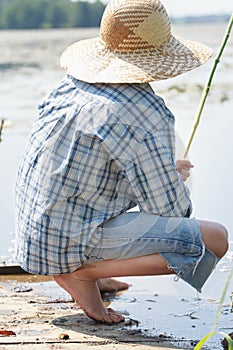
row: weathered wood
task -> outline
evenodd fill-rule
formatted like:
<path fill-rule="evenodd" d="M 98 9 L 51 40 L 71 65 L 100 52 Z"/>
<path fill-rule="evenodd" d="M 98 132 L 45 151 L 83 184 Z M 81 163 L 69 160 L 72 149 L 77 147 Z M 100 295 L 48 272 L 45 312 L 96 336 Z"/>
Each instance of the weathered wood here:
<path fill-rule="evenodd" d="M 29 275 L 29 273 L 24 270 L 19 266 L 15 265 L 9 266 L 0 266 L 0 275 Z"/>

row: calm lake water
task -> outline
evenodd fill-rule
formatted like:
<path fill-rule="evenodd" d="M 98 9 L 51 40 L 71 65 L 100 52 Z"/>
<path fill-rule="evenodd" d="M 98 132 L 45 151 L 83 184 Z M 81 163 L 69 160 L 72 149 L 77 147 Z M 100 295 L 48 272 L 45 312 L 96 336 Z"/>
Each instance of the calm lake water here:
<path fill-rule="evenodd" d="M 20 161 L 31 126 L 37 115 L 37 104 L 59 81 L 65 73 L 59 69 L 59 58 L 62 51 L 70 44 L 78 40 L 98 35 L 98 30 L 65 29 L 60 30 L 0 31 L 0 119 L 5 118 L 5 126 L 3 132 L 3 140 L 0 144 L 0 191 L 1 195 L 0 210 L 1 219 L 0 242 L 0 262 L 12 262 L 14 231 L 13 189 L 16 171 Z M 190 151 L 189 157 L 195 166 L 189 184 L 193 201 L 195 217 L 213 220 L 221 222 L 228 227 L 231 242 L 233 238 L 233 207 L 232 203 L 233 193 L 233 159 L 232 155 L 233 143 L 233 83 L 232 79 L 233 67 L 233 40 L 231 36 L 216 72 L 210 94 L 207 100 L 199 127 Z M 153 83 L 152 87 L 163 97 L 176 116 L 177 146 L 177 157 L 182 158 L 185 145 L 191 130 L 200 99 L 202 88 L 206 81 L 211 67 L 213 63 L 213 59 L 200 68 L 168 81 Z M 203 24 L 174 25 L 174 33 L 185 38 L 201 41 L 212 48 L 215 56 L 225 31 L 226 24 L 207 25 Z M 220 297 L 222 288 L 232 264 L 232 246 L 229 252 L 218 267 L 207 283 L 203 298 L 216 300 Z M 167 304 L 166 296 L 173 297 L 178 295 L 193 296 L 193 291 L 181 282 L 174 284 L 170 279 L 156 279 L 160 283 L 159 287 L 164 297 L 164 303 Z M 210 312 L 210 308 L 206 306 L 206 316 L 202 307 L 201 320 L 206 319 L 206 330 L 202 323 L 202 332 L 209 331 L 209 327 L 215 309 Z M 232 322 L 230 311 L 225 317 L 222 328 L 227 328 Z M 174 332 L 179 333 L 172 318 Z M 151 279 L 144 285 L 149 289 Z M 211 349 L 220 349 L 212 343 Z M 200 337 L 199 332 L 192 337 Z M 233 287 L 231 282 L 231 292 Z M 138 286 L 136 282 L 136 291 Z"/>

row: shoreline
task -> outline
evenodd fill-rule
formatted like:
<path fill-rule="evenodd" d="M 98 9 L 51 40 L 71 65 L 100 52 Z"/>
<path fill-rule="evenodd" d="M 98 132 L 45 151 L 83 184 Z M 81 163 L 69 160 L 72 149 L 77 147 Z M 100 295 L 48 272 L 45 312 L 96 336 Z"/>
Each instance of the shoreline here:
<path fill-rule="evenodd" d="M 116 293 L 104 293 L 103 298 L 106 307 L 111 307 L 125 316 L 125 321 L 117 325 L 108 325 L 100 324 L 88 318 L 70 296 L 49 277 L 30 275 L 15 276 L 11 275 L 0 276 L 0 350 L 17 350 L 43 349 L 89 349 L 93 348 L 105 350 L 123 350 L 127 349 L 150 350 L 154 348 L 159 350 L 186 349 L 193 350 L 198 341 L 209 332 L 219 304 L 219 298 L 209 290 L 213 291 L 213 284 L 218 285 L 220 280 L 228 276 L 219 271 L 215 271 L 203 294 L 197 295 L 195 290 L 182 281 L 177 282 L 170 276 L 158 276 L 117 278 L 119 280 L 126 281 L 132 285 L 128 290 Z M 221 317 L 218 323 L 217 331 L 232 333 L 232 303 L 226 300 L 222 308 Z M 219 334 L 208 340 L 203 349 L 207 350 L 222 349 L 221 343 L 224 337 Z M 1 336 L 1 331 L 15 332 L 15 336 Z"/>
<path fill-rule="evenodd" d="M 177 340 L 165 334 L 160 334 L 157 336 L 147 336 L 142 330 L 140 326 L 140 322 L 131 318 L 129 314 L 125 311 L 126 321 L 117 325 L 105 325 L 97 323 L 86 316 L 76 303 L 73 302 L 68 294 L 59 288 L 51 279 L 52 278 L 30 275 L 17 276 L 11 275 L 0 276 L 0 308 L 1 322 L 0 331 L 10 331 L 16 335 L 0 336 L 0 350 L 19 349 L 78 349 L 87 349 L 95 347 L 106 350 L 112 349 L 116 350 L 133 349 L 148 350 L 154 347 L 159 350 L 182 349 L 192 349 L 189 347 L 180 347 L 180 343 L 187 343 L 187 340 Z M 110 304 L 112 299 L 116 299 L 128 291 L 115 294 L 106 294 L 103 299 L 107 307 Z"/>

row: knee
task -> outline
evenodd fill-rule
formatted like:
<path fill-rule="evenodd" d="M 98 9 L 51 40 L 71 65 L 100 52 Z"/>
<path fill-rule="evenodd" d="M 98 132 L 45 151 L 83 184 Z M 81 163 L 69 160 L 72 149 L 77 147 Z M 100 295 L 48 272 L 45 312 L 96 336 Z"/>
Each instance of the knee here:
<path fill-rule="evenodd" d="M 221 258 L 225 255 L 228 250 L 229 246 L 228 237 L 228 232 L 226 228 L 222 225 L 221 224 L 217 224 L 218 226 L 218 234 L 219 246 L 218 257 Z"/>
<path fill-rule="evenodd" d="M 227 230 L 222 224 L 210 222 L 201 222 L 201 229 L 203 241 L 208 249 L 212 251 L 218 258 L 222 258 L 226 253 L 228 249 L 228 234 Z"/>

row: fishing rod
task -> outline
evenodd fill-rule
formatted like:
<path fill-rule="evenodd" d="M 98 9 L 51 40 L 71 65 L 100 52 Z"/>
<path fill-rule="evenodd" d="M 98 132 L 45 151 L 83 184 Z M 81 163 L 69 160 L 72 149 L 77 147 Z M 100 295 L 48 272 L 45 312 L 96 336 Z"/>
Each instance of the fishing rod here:
<path fill-rule="evenodd" d="M 232 14 L 229 20 L 226 31 L 224 36 L 218 53 L 215 58 L 214 63 L 210 72 L 210 74 L 206 84 L 203 90 L 198 110 L 197 111 L 195 119 L 193 126 L 184 154 L 184 158 L 186 158 L 188 154 L 189 150 L 195 134 L 200 121 L 201 116 L 208 94 L 211 86 L 212 80 L 218 64 L 219 62 L 227 42 L 230 36 L 231 31 L 233 23 L 233 14 Z"/>

